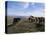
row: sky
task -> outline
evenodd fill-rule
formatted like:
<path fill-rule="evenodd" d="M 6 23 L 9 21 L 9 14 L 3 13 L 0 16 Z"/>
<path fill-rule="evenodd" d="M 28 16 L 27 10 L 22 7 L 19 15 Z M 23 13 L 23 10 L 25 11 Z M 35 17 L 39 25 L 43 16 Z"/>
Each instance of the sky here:
<path fill-rule="evenodd" d="M 44 3 L 38 3 L 28 2 L 24 2 L 12 1 L 8 1 L 7 4 L 7 15 L 10 16 L 36 16 L 40 17 L 43 16 L 44 18 Z"/>

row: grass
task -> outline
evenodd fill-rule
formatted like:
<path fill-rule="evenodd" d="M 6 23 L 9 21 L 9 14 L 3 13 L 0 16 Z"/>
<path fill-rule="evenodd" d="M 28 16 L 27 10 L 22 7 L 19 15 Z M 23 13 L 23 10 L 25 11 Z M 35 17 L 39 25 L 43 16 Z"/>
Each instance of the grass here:
<path fill-rule="evenodd" d="M 40 32 L 44 32 L 44 25 L 40 25 L 36 23 L 31 23 L 31 22 L 30 23 L 28 19 L 21 19 L 19 22 L 16 23 L 16 24 L 13 24 L 12 22 L 13 20 L 12 20 L 13 18 L 10 17 L 10 18 L 9 17 L 7 18 L 8 20 L 7 20 L 8 24 L 11 24 L 11 25 L 8 26 L 7 31 L 9 33 L 39 32 L 40 31 Z M 12 24 L 11 24 L 12 23 Z"/>

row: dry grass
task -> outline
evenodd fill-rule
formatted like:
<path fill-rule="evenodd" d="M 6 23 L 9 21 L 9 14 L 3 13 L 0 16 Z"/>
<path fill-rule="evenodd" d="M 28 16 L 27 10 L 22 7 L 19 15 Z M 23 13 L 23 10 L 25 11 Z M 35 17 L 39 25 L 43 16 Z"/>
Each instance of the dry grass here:
<path fill-rule="evenodd" d="M 40 25 L 42 26 L 38 25 L 39 27 L 38 26 L 37 28 L 37 23 L 32 23 L 28 21 L 30 20 L 26 19 L 21 19 L 20 21 L 15 24 L 12 24 L 12 26 L 8 27 L 7 32 L 10 33 L 18 33 L 29 32 L 37 32 L 41 31 L 39 32 L 44 31 L 44 25 Z M 10 19 L 10 18 L 9 17 L 9 19 Z M 9 22 L 9 21 L 8 20 L 8 22 Z M 43 22 L 43 24 L 44 24 L 44 23 Z"/>

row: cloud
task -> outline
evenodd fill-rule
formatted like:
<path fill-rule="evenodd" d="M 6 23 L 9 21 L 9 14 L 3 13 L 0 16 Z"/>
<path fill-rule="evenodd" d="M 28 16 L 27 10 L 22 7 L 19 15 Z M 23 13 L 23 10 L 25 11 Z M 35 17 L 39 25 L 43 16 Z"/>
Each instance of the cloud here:
<path fill-rule="evenodd" d="M 24 5 L 24 9 L 28 8 L 29 4 L 29 2 L 26 2 Z"/>
<path fill-rule="evenodd" d="M 33 16 L 40 17 L 44 17 L 44 12 L 41 11 L 43 10 L 37 10 L 31 13 Z"/>

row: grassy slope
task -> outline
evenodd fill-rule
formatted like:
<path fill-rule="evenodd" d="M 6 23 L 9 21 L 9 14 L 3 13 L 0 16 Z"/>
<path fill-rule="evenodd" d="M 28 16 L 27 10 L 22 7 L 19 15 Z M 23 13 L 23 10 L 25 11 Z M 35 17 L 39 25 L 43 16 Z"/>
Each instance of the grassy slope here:
<path fill-rule="evenodd" d="M 29 22 L 29 20 L 27 19 L 21 19 L 18 23 L 14 24 L 11 25 L 13 26 L 8 27 L 8 33 L 18 33 L 22 32 L 20 33 L 25 32 L 39 32 L 40 31 L 39 28 L 42 29 L 44 27 L 42 26 L 38 28 L 36 28 L 36 24 L 34 23 Z M 8 17 L 8 22 L 7 20 L 8 24 L 11 24 L 13 20 L 13 17 Z"/>

